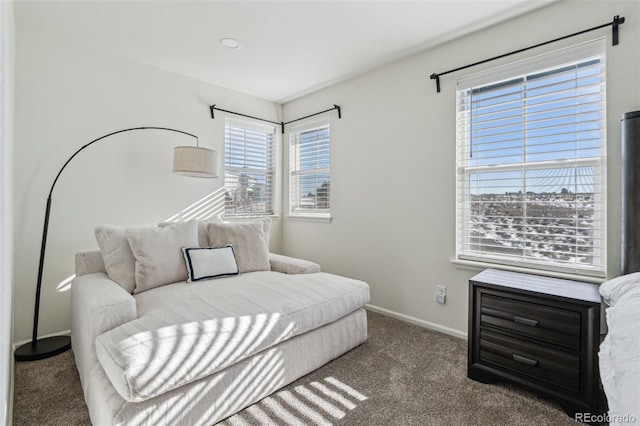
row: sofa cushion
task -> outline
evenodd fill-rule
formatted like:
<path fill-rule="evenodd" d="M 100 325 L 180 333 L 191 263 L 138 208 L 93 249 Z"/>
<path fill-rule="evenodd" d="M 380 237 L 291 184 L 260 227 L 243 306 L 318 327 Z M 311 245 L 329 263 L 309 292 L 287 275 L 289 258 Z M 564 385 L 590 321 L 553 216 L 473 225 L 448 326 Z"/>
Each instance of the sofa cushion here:
<path fill-rule="evenodd" d="M 290 338 L 333 322 L 364 306 L 369 300 L 369 286 L 363 282 L 326 273 L 288 275 L 270 271 L 249 273 L 211 281 L 202 281 L 184 285 L 178 283 L 164 286 L 135 295 L 139 318 L 109 331 L 96 338 L 96 348 L 99 361 L 118 393 L 128 401 L 143 401 L 212 374 Z"/>
<path fill-rule="evenodd" d="M 151 228 L 127 228 L 125 232 L 135 259 L 135 285 L 134 293 L 139 293 L 146 290 L 163 285 L 180 281 L 184 281 L 188 278 L 182 251 L 182 246 L 192 247 L 198 245 L 197 228 L 199 224 L 195 221 L 176 223 L 176 224 L 161 228 L 157 227 Z"/>
<path fill-rule="evenodd" d="M 229 244 L 233 244 L 236 259 L 240 273 L 259 271 L 269 271 L 270 269 L 268 246 L 264 230 L 264 224 L 260 222 L 239 222 L 235 223 L 209 223 L 207 226 L 209 237 L 209 245 L 213 247 L 219 247 Z"/>
<path fill-rule="evenodd" d="M 188 276 L 187 282 L 191 282 L 215 278 L 223 276 L 238 275 L 239 272 L 234 253 L 233 245 L 230 244 L 223 247 L 183 247 L 182 249 Z"/>
<path fill-rule="evenodd" d="M 104 224 L 96 227 L 94 231 L 95 236 L 101 251 L 107 273 L 110 278 L 121 286 L 129 293 L 133 292 L 136 286 L 135 277 L 135 267 L 136 259 L 131 249 L 123 226 L 109 225 Z"/>

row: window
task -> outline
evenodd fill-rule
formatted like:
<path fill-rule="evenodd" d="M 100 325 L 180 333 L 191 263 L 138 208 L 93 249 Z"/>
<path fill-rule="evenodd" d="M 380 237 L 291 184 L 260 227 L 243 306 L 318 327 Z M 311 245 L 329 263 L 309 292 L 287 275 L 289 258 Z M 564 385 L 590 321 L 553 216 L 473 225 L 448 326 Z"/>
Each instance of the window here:
<path fill-rule="evenodd" d="M 605 63 L 603 42 L 599 40 L 458 80 L 457 108 L 457 258 L 587 275 L 604 276 L 606 271 L 605 168 Z"/>
<path fill-rule="evenodd" d="M 225 215 L 236 215 L 240 216 L 253 215 L 273 215 L 273 183 L 274 179 L 273 158 L 274 129 L 228 119 L 225 125 Z"/>
<path fill-rule="evenodd" d="M 316 122 L 303 126 L 292 128 L 290 134 L 289 161 L 290 213 L 294 215 L 323 216 L 328 217 L 330 212 L 330 126 L 327 119 L 320 122 Z"/>

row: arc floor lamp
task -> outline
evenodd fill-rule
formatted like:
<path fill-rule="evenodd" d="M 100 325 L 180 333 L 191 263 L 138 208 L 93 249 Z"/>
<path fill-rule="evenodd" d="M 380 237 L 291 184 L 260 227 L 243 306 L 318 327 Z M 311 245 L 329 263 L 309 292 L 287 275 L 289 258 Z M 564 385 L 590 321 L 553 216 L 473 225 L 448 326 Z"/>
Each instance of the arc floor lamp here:
<path fill-rule="evenodd" d="M 174 150 L 173 172 L 187 176 L 203 178 L 218 178 L 220 161 L 219 152 L 198 146 L 198 137 L 184 131 L 163 127 L 134 127 L 113 132 L 98 138 L 86 144 L 77 150 L 64 164 L 54 179 L 47 199 L 37 280 L 32 337 L 31 342 L 23 344 L 15 350 L 14 355 L 16 361 L 32 361 L 47 358 L 61 353 L 71 348 L 71 341 L 69 336 L 55 336 L 41 339 L 37 339 L 41 289 L 50 213 L 53 190 L 61 174 L 68 164 L 82 151 L 94 143 L 120 133 L 141 130 L 161 130 L 179 133 L 190 136 L 196 139 L 196 146 L 177 146 Z"/>

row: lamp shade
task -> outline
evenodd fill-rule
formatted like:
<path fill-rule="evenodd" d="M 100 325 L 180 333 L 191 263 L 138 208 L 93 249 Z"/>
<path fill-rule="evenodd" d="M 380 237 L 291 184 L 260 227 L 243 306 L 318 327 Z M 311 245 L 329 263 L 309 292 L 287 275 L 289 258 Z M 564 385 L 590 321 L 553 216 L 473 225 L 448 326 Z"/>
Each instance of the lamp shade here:
<path fill-rule="evenodd" d="M 219 174 L 220 155 L 217 151 L 201 147 L 187 146 L 177 146 L 174 150 L 173 172 L 179 174 L 191 177 L 210 178 L 217 178 Z"/>

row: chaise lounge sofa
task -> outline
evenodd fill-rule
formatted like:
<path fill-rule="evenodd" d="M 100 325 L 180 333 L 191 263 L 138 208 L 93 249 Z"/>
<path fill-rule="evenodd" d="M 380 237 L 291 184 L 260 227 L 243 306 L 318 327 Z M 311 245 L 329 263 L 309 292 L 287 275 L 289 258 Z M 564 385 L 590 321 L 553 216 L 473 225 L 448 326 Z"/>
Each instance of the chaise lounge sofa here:
<path fill-rule="evenodd" d="M 184 222 L 180 224 L 145 229 L 105 226 L 95 229 L 101 250 L 76 254 L 76 275 L 72 287 L 72 346 L 91 420 L 94 425 L 211 425 L 252 404 L 367 340 L 366 314 L 363 308 L 369 300 L 369 286 L 363 282 L 322 272 L 318 264 L 267 252 L 268 223 L 222 224 Z M 171 263 L 184 279 L 177 281 L 166 270 Z M 179 260 L 184 271 L 178 271 Z"/>

